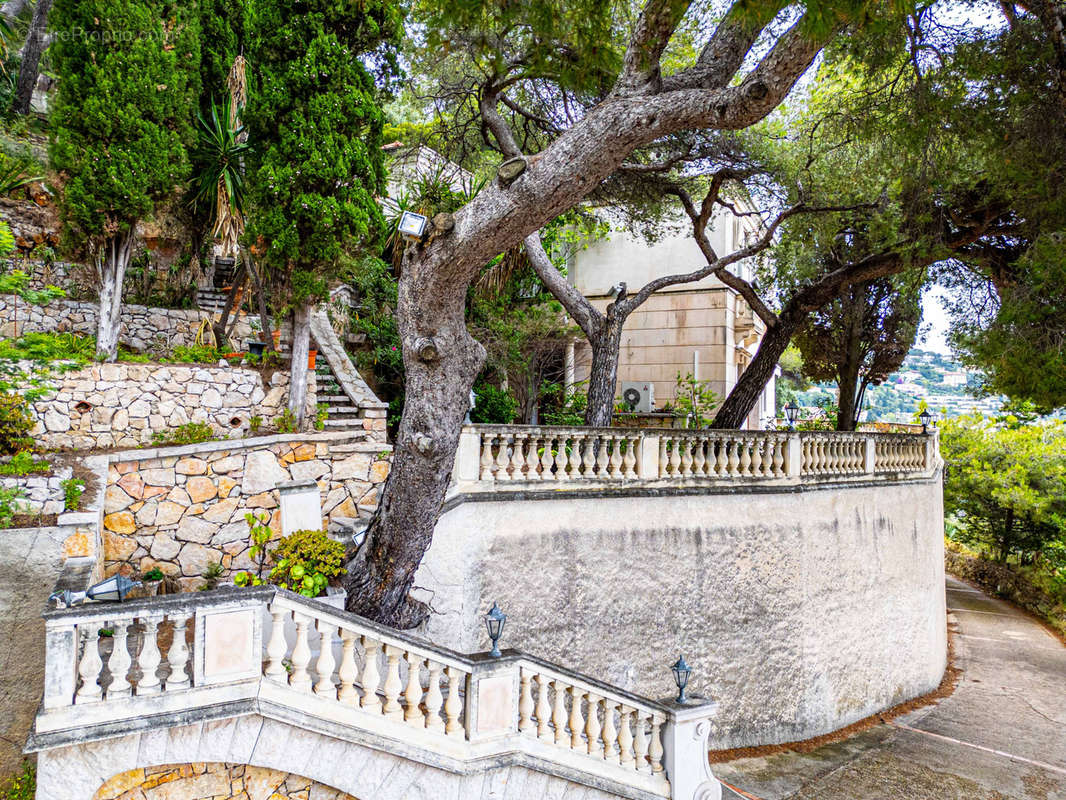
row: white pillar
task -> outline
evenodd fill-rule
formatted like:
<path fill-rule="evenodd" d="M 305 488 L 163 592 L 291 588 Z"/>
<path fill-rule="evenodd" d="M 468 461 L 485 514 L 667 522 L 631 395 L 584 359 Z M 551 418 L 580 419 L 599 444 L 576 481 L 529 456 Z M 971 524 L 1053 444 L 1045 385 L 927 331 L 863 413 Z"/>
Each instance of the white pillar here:
<path fill-rule="evenodd" d="M 664 762 L 671 789 L 671 800 L 721 800 L 722 792 L 720 783 L 713 775 L 708 762 L 708 739 L 710 732 L 710 718 L 715 714 L 716 704 L 699 698 L 692 698 L 684 706 L 671 701 L 663 736 Z"/>
<path fill-rule="evenodd" d="M 299 530 L 323 530 L 323 519 L 319 489 L 316 480 L 307 480 L 283 482 L 279 484 L 281 526 L 283 537 Z"/>
<path fill-rule="evenodd" d="M 786 446 L 786 461 L 785 468 L 787 477 L 797 479 L 801 478 L 802 462 L 802 442 L 798 433 L 793 431 L 788 434 Z"/>
<path fill-rule="evenodd" d="M 565 354 L 565 368 L 564 389 L 565 397 L 569 398 L 574 395 L 575 383 L 575 344 L 573 340 L 568 340 L 566 345 Z"/>

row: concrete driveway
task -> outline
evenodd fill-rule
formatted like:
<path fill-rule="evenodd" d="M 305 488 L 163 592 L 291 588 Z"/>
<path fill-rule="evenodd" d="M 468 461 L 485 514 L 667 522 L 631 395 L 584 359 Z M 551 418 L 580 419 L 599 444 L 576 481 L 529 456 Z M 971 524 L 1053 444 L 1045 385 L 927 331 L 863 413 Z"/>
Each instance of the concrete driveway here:
<path fill-rule="evenodd" d="M 948 619 L 956 625 L 956 663 L 961 672 L 955 693 L 935 704 L 836 743 L 805 754 L 783 753 L 714 765 L 715 774 L 743 793 L 725 792 L 724 797 L 765 800 L 1066 800 L 1066 647 L 1041 625 L 1011 606 L 950 577 L 947 582 Z"/>

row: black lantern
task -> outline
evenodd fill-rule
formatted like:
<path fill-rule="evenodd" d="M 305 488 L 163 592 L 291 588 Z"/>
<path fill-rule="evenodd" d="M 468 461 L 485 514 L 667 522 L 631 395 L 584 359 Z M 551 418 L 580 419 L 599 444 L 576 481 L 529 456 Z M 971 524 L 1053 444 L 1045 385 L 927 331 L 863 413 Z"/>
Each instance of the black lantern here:
<path fill-rule="evenodd" d="M 492 649 L 490 655 L 497 658 L 502 656 L 498 646 L 498 641 L 502 634 L 507 618 L 505 614 L 501 611 L 495 602 L 492 608 L 485 618 L 488 634 L 492 642 Z"/>
<path fill-rule="evenodd" d="M 84 591 L 73 591 L 69 590 L 53 593 L 50 598 L 59 601 L 63 607 L 69 607 L 80 604 L 88 600 L 104 602 L 122 602 L 132 589 L 142 585 L 141 581 L 134 581 L 123 575 L 117 574 L 90 587 Z"/>
<path fill-rule="evenodd" d="M 784 406 L 784 410 L 789 428 L 794 430 L 799 417 L 800 408 L 794 399 Z"/>
<path fill-rule="evenodd" d="M 685 690 L 691 674 L 691 669 L 684 660 L 683 655 L 680 655 L 678 660 L 671 668 L 675 682 L 679 690 L 679 693 L 676 702 L 683 704 L 687 702 L 688 698 L 686 697 Z"/>
<path fill-rule="evenodd" d="M 919 419 L 922 425 L 922 433 L 928 433 L 928 428 L 933 419 L 933 415 L 927 409 L 923 409 L 919 415 Z"/>

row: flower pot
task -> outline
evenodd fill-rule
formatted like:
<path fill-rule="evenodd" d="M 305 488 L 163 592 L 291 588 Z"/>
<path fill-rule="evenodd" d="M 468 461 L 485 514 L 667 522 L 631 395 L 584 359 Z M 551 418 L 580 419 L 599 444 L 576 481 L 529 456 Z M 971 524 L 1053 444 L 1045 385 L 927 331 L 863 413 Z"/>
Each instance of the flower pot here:
<path fill-rule="evenodd" d="M 273 343 L 275 351 L 279 351 L 280 349 L 281 329 L 277 329 L 272 332 Z"/>
<path fill-rule="evenodd" d="M 311 348 L 308 352 L 308 370 L 314 370 L 316 365 L 317 350 Z"/>
<path fill-rule="evenodd" d="M 159 589 L 162 583 L 162 580 L 146 580 L 142 582 L 144 593 L 146 597 L 154 597 L 158 595 Z"/>
<path fill-rule="evenodd" d="M 266 346 L 265 342 L 253 340 L 246 340 L 246 344 L 249 354 L 259 357 L 263 355 Z"/>

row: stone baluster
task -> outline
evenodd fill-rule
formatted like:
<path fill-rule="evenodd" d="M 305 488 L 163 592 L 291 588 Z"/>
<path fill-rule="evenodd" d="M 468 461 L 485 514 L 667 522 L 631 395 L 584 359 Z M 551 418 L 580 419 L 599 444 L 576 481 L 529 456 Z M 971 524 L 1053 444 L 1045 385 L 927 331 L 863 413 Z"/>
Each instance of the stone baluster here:
<path fill-rule="evenodd" d="M 761 449 L 764 441 L 760 438 L 752 438 L 749 442 L 749 447 L 751 451 L 751 461 L 750 470 L 753 477 L 761 477 L 763 473 L 763 457 Z"/>
<path fill-rule="evenodd" d="M 582 434 L 576 433 L 570 435 L 570 444 L 568 456 L 568 477 L 571 481 L 581 478 L 582 450 L 583 438 Z"/>
<path fill-rule="evenodd" d="M 584 438 L 582 458 L 582 476 L 590 479 L 594 477 L 597 460 L 597 445 L 600 444 L 599 437 L 594 434 L 586 434 Z M 602 450 L 602 446 L 598 449 Z"/>
<path fill-rule="evenodd" d="M 102 698 L 102 689 L 98 682 L 103 665 L 99 652 L 99 623 L 88 622 L 78 626 L 78 633 L 82 634 L 83 644 L 82 656 L 78 668 L 78 672 L 80 679 L 80 685 L 76 693 L 75 704 L 99 702 Z"/>
<path fill-rule="evenodd" d="M 316 625 L 320 635 L 319 642 L 320 652 L 315 664 L 315 670 L 317 677 L 317 681 L 314 686 L 315 694 L 326 696 L 332 699 L 336 696 L 336 688 L 333 682 L 333 672 L 336 666 L 333 650 L 333 637 L 336 627 L 319 620 Z"/>
<path fill-rule="evenodd" d="M 272 620 L 271 631 L 271 637 L 267 646 L 267 664 L 265 670 L 266 676 L 278 682 L 283 683 L 287 681 L 288 674 L 283 662 L 287 651 L 287 645 L 284 634 L 284 622 L 289 612 L 276 606 L 271 606 L 270 611 Z"/>
<path fill-rule="evenodd" d="M 549 724 L 551 712 L 549 701 L 549 696 L 548 679 L 542 674 L 537 674 L 538 692 L 536 707 L 537 731 L 538 738 L 542 740 L 549 741 L 553 738 Z"/>
<path fill-rule="evenodd" d="M 492 443 L 494 438 L 492 434 L 485 433 L 481 434 L 482 446 L 480 465 L 480 480 L 491 480 L 493 476 L 493 470 L 495 463 L 492 452 Z"/>
<path fill-rule="evenodd" d="M 338 676 L 340 680 L 340 688 L 338 694 L 338 700 L 349 705 L 358 705 L 359 694 L 355 686 L 358 674 L 354 653 L 357 634 L 347 629 L 341 629 L 342 651 L 340 667 L 338 671 Z"/>
<path fill-rule="evenodd" d="M 442 666 L 432 660 L 427 660 L 427 667 L 429 674 L 429 682 L 425 697 L 426 713 L 426 728 L 439 732 L 444 732 L 445 725 L 440 713 L 443 705 L 443 696 L 440 689 L 440 675 Z"/>
<path fill-rule="evenodd" d="M 617 731 L 614 721 L 614 714 L 617 704 L 605 698 L 603 706 L 604 710 L 604 720 L 602 728 L 603 752 L 603 756 L 606 761 L 612 763 L 619 763 L 619 757 L 617 743 Z"/>
<path fill-rule="evenodd" d="M 386 644 L 385 648 L 386 660 L 386 677 L 382 688 L 385 698 L 383 713 L 387 718 L 403 718 L 403 709 L 398 700 L 402 687 L 399 671 L 399 659 L 402 652 L 399 648 Z"/>
<path fill-rule="evenodd" d="M 528 438 L 528 450 L 526 454 L 526 469 L 525 480 L 538 481 L 542 479 L 540 472 L 541 462 L 541 443 L 544 439 L 538 434 L 531 434 Z"/>
<path fill-rule="evenodd" d="M 601 728 L 599 718 L 599 709 L 600 697 L 589 692 L 585 730 L 588 754 L 602 759 L 603 747 L 600 737 Z"/>
<path fill-rule="evenodd" d="M 610 479 L 609 470 L 611 460 L 611 454 L 609 450 L 612 445 L 613 437 L 606 435 L 598 435 L 595 440 L 596 442 L 596 469 L 597 477 L 602 480 Z"/>
<path fill-rule="evenodd" d="M 495 463 L 495 470 L 494 474 L 497 481 L 502 481 L 511 480 L 512 476 L 508 469 L 511 458 L 511 454 L 507 435 L 498 436 L 499 445 L 496 456 Z"/>
<path fill-rule="evenodd" d="M 566 740 L 566 730 L 567 714 L 565 706 L 566 688 L 564 684 L 558 680 L 552 681 L 554 689 L 554 697 L 552 715 L 552 721 L 554 728 L 554 740 L 556 744 L 563 744 Z"/>
<path fill-rule="evenodd" d="M 113 647 L 111 654 L 108 660 L 108 669 L 112 679 L 107 691 L 107 698 L 129 696 L 132 692 L 132 686 L 127 677 L 132 663 L 128 648 L 128 626 L 132 620 L 128 619 L 119 619 L 111 623 Z"/>
<path fill-rule="evenodd" d="M 462 702 L 460 696 L 460 685 L 462 674 L 457 668 L 449 666 L 445 669 L 448 680 L 448 694 L 444 706 L 446 719 L 445 732 L 449 735 L 460 735 L 465 732 L 459 719 L 462 708 Z"/>
<path fill-rule="evenodd" d="M 780 439 L 774 439 L 773 474 L 776 478 L 784 475 L 784 452 L 785 442 Z"/>
<path fill-rule="evenodd" d="M 738 469 L 740 462 L 738 451 L 739 443 L 735 437 L 730 436 L 726 440 L 728 448 L 728 476 L 735 477 L 740 474 Z"/>
<path fill-rule="evenodd" d="M 584 696 L 584 692 L 575 687 L 570 687 L 571 706 L 569 719 L 568 723 L 571 734 L 570 743 L 573 750 L 584 750 L 582 735 L 586 724 L 584 715 L 582 713 L 582 701 Z M 595 713 L 591 709 L 589 713 Z"/>
<path fill-rule="evenodd" d="M 310 619 L 302 614 L 294 613 L 294 619 L 296 626 L 296 640 L 291 655 L 292 672 L 289 678 L 289 685 L 296 690 L 303 692 L 312 692 L 312 682 L 308 669 L 311 659 L 311 652 L 309 644 L 309 635 Z"/>
<path fill-rule="evenodd" d="M 525 452 L 528 440 L 528 434 L 523 433 L 519 433 L 514 435 L 514 448 L 511 462 L 513 470 L 512 475 L 512 480 L 528 480 L 525 470 L 527 461 Z"/>
<path fill-rule="evenodd" d="M 678 444 L 681 448 L 681 457 L 680 472 L 682 476 L 687 477 L 692 475 L 694 459 L 691 452 L 695 440 L 688 438 L 678 440 Z"/>
<path fill-rule="evenodd" d="M 639 446 L 640 439 L 636 437 L 624 439 L 625 451 L 623 455 L 623 473 L 626 478 L 637 478 L 637 453 Z"/>
<path fill-rule="evenodd" d="M 635 761 L 635 769 L 639 772 L 649 774 L 651 773 L 651 766 L 647 759 L 648 751 L 648 740 L 646 726 L 649 715 L 637 709 L 634 714 L 635 724 L 634 749 Z"/>
<path fill-rule="evenodd" d="M 715 440 L 716 454 L 714 472 L 717 477 L 724 477 L 728 475 L 729 468 L 728 449 L 728 440 L 724 438 L 720 437 Z"/>
<path fill-rule="evenodd" d="M 404 657 L 407 664 L 407 681 L 404 693 L 404 720 L 418 727 L 424 727 L 425 723 L 420 706 L 422 696 L 421 675 L 421 665 L 424 660 L 409 651 Z"/>
<path fill-rule="evenodd" d="M 609 466 L 611 477 L 617 480 L 623 478 L 623 465 L 624 461 L 622 453 L 623 446 L 626 441 L 625 437 L 617 435 L 611 436 L 611 450 Z"/>
<path fill-rule="evenodd" d="M 618 736 L 620 763 L 623 768 L 634 768 L 634 762 L 633 743 L 634 739 L 631 728 L 631 718 L 633 709 L 623 705 L 620 708 L 620 722 Z"/>
<path fill-rule="evenodd" d="M 660 473 L 660 477 L 666 477 L 669 471 L 669 466 L 668 437 L 662 435 L 659 439 L 659 450 L 658 461 Z"/>
<path fill-rule="evenodd" d="M 518 730 L 521 732 L 525 732 L 533 727 L 533 723 L 532 716 L 534 707 L 531 688 L 531 676 L 529 672 L 526 668 L 521 668 L 520 673 L 519 713 Z"/>
<path fill-rule="evenodd" d="M 703 477 L 705 473 L 706 462 L 705 453 L 706 440 L 702 438 L 694 440 L 693 469 L 693 473 L 698 477 Z"/>
<path fill-rule="evenodd" d="M 157 671 L 162 659 L 157 640 L 158 626 L 163 619 L 162 615 L 149 615 L 141 618 L 144 626 L 144 638 L 142 647 L 137 660 L 141 675 L 137 688 L 137 695 L 144 696 L 158 694 L 162 686 Z"/>
<path fill-rule="evenodd" d="M 751 446 L 749 441 L 744 437 L 738 437 L 738 445 L 741 449 L 740 458 L 740 474 L 743 476 L 750 476 L 752 463 L 751 454 Z"/>
<path fill-rule="evenodd" d="M 170 669 L 170 673 L 166 681 L 166 691 L 188 687 L 190 683 L 190 678 L 187 671 L 187 665 L 189 652 L 185 636 L 187 621 L 184 616 L 171 618 L 173 625 L 173 637 L 167 658 Z"/>
<path fill-rule="evenodd" d="M 360 707 L 375 711 L 380 710 L 381 703 L 377 693 L 380 681 L 380 676 L 378 668 L 378 656 L 380 652 L 381 644 L 374 639 L 364 636 L 362 640 L 365 656 L 363 671 L 360 680 L 363 692 L 360 702 Z"/>
<path fill-rule="evenodd" d="M 681 455 L 682 439 L 679 437 L 675 437 L 671 439 L 670 461 L 671 477 L 677 478 L 682 476 L 681 467 L 682 460 Z"/>
<path fill-rule="evenodd" d="M 653 715 L 651 721 L 651 740 L 649 746 L 649 760 L 652 774 L 660 774 L 665 770 L 662 761 L 664 752 L 662 740 L 662 725 L 663 719 L 657 715 Z"/>
<path fill-rule="evenodd" d="M 540 457 L 540 462 L 541 466 L 540 475 L 541 480 L 552 480 L 558 478 L 552 468 L 555 461 L 556 437 L 552 436 L 547 436 L 543 441 L 543 450 Z"/>

